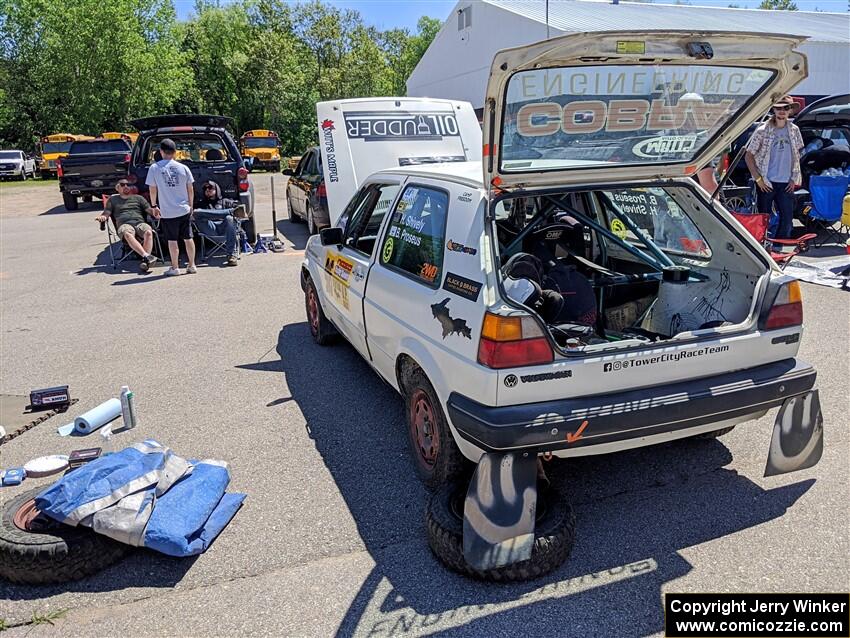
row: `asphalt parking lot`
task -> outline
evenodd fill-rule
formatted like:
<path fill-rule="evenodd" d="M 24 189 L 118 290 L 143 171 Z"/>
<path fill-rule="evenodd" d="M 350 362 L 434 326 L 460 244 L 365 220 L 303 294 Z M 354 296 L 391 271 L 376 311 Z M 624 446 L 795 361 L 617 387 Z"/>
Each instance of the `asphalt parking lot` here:
<path fill-rule="evenodd" d="M 806 326 L 800 356 L 818 367 L 827 448 L 818 467 L 788 475 L 762 479 L 774 412 L 719 439 L 681 442 L 625 453 L 549 464 L 550 476 L 570 492 L 577 512 L 578 538 L 570 561 L 542 580 L 507 586 L 478 583 L 445 571 L 428 550 L 423 519 L 425 496 L 408 455 L 401 400 L 347 344 L 321 348 L 311 341 L 297 275 L 307 237 L 305 226 L 286 222 L 282 178 L 277 177 L 279 229 L 288 248 L 283 254 L 246 254 L 238 267 L 201 266 L 197 275 L 166 279 L 160 265 L 148 276 L 108 267 L 105 233 L 99 232 L 94 204 L 66 214 L 55 183 L 0 186 L 0 394 L 24 395 L 32 388 L 68 383 L 79 404 L 2 446 L 1 467 L 20 465 L 33 457 L 87 447 L 90 440 L 59 438 L 55 429 L 127 385 L 135 390 L 140 426 L 116 439 L 123 446 L 151 436 L 187 457 L 224 459 L 230 464 L 233 490 L 248 493 L 242 509 L 205 555 L 180 560 L 141 550 L 94 577 L 60 586 L 28 587 L 0 583 L 0 616 L 10 636 L 159 635 L 410 636 L 422 635 L 645 636 L 663 633 L 663 592 L 845 592 L 850 582 L 850 400 L 849 395 L 850 293 L 803 283 Z M 256 173 L 258 229 L 267 235 L 272 229 L 268 176 Z M 3 503 L 24 489 L 50 484 L 47 478 L 0 490 Z M 31 624 L 32 616 L 66 610 L 54 624 Z"/>

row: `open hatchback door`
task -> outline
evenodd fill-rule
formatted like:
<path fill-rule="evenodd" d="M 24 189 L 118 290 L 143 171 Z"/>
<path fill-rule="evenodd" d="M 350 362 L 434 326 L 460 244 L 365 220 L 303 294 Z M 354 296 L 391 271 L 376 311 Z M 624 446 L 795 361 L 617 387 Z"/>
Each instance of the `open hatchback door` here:
<path fill-rule="evenodd" d="M 484 116 L 484 181 L 491 187 L 509 189 L 676 177 L 693 174 L 717 155 L 785 93 L 807 76 L 806 57 L 793 49 L 805 39 L 794 36 L 732 32 L 638 31 L 579 33 L 500 52 L 494 57 L 487 88 Z"/>

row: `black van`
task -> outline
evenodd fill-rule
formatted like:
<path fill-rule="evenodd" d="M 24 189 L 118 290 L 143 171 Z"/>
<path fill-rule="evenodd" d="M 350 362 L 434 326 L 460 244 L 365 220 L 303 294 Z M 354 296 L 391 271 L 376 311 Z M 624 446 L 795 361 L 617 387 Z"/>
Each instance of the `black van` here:
<path fill-rule="evenodd" d="M 159 144 L 162 139 L 169 138 L 175 142 L 177 149 L 175 159 L 189 167 L 195 180 L 194 187 L 197 195 L 202 183 L 209 180 L 217 182 L 224 198 L 239 199 L 245 206 L 249 218 L 242 225 L 251 244 L 256 240 L 256 230 L 254 220 L 254 189 L 249 177 L 249 172 L 234 140 L 227 128 L 232 126 L 233 119 L 225 116 L 194 114 L 172 114 L 141 118 L 130 122 L 140 133 L 132 152 L 128 179 L 137 186 L 139 193 L 147 197 L 148 188 L 145 183 L 150 165 L 159 159 Z"/>

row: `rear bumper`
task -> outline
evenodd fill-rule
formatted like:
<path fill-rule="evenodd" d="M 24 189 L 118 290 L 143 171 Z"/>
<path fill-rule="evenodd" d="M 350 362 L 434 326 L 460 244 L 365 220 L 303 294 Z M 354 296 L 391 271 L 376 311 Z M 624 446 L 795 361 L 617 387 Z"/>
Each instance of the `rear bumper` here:
<path fill-rule="evenodd" d="M 754 414 L 780 405 L 787 399 L 813 389 L 816 378 L 815 368 L 794 358 L 783 361 L 722 375 L 643 389 L 577 398 L 500 407 L 485 406 L 457 393 L 451 393 L 447 406 L 450 418 L 459 435 L 467 442 L 487 452 L 523 449 L 538 452 L 585 448 L 675 432 Z M 565 435 L 576 433 L 584 421 L 589 422 L 578 439 L 568 444 Z"/>

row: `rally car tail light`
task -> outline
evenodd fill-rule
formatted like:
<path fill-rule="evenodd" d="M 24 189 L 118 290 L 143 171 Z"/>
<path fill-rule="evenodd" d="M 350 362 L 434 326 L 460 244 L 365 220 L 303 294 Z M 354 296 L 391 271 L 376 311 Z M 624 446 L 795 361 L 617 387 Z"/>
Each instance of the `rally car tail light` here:
<path fill-rule="evenodd" d="M 768 314 L 765 324 L 765 329 L 769 330 L 792 326 L 801 325 L 803 320 L 802 298 L 799 281 L 791 281 L 784 284 L 779 290 Z"/>
<path fill-rule="evenodd" d="M 478 362 L 490 368 L 497 369 L 525 366 L 553 362 L 554 354 L 551 345 L 537 322 L 530 316 L 521 317 L 517 316 L 507 317 L 487 312 L 485 315 L 478 352 Z"/>

